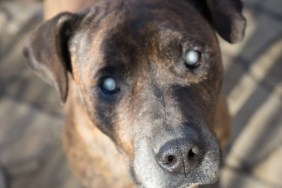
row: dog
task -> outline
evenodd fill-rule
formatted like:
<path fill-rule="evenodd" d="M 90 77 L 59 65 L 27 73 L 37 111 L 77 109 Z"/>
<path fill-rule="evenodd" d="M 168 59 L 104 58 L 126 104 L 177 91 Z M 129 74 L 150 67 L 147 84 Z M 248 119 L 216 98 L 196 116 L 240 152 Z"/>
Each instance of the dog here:
<path fill-rule="evenodd" d="M 181 188 L 204 184 L 212 184 L 218 180 L 221 158 L 221 148 L 226 145 L 230 127 L 228 111 L 225 98 L 221 90 L 223 75 L 223 67 L 216 33 L 231 44 L 243 40 L 246 22 L 242 14 L 242 2 L 237 0 L 118 0 L 50 1 L 46 0 L 45 16 L 49 19 L 33 32 L 24 50 L 24 54 L 28 58 L 30 67 L 43 79 L 55 87 L 64 106 L 66 121 L 63 133 L 63 140 L 67 156 L 73 171 L 84 186 L 90 188 L 110 187 L 121 188 L 141 187 L 146 188 Z"/>

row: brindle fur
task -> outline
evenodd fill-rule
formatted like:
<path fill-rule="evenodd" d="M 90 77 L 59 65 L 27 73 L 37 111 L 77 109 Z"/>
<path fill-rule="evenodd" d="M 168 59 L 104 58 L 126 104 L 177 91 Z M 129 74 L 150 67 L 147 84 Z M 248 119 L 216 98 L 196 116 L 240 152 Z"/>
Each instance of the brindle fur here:
<path fill-rule="evenodd" d="M 45 0 L 45 17 L 49 19 L 61 12 L 68 11 L 55 17 L 39 28 L 32 37 L 24 53 L 29 57 L 32 68 L 56 87 L 62 99 L 66 116 L 66 123 L 63 136 L 66 152 L 73 170 L 83 185 L 90 188 L 105 187 L 176 187 L 187 186 L 193 183 L 211 183 L 216 180 L 218 173 L 220 153 L 218 144 L 213 134 L 215 133 L 222 148 L 226 145 L 229 133 L 229 117 L 225 98 L 221 93 L 221 87 L 223 72 L 220 52 L 213 23 L 225 24 L 228 29 L 221 25 L 216 27 L 217 31 L 229 42 L 238 42 L 243 36 L 245 22 L 241 15 L 241 4 L 238 0 L 235 7 L 231 0 L 206 0 L 207 2 L 195 0 L 112 0 L 98 1 L 84 0 L 83 2 L 74 0 Z M 199 137 L 210 156 L 193 175 L 187 174 L 186 178 L 165 173 L 158 166 L 151 155 L 152 151 L 156 151 L 168 141 L 179 137 Z M 110 75 L 117 79 L 120 84 L 121 90 L 117 96 L 108 98 L 99 94 L 99 80 L 106 75 Z M 195 70 L 188 69 L 183 62 L 183 52 L 191 47 L 195 47 L 202 52 L 203 65 Z M 216 14 L 227 15 L 226 19 L 220 22 Z M 225 10 L 221 9 L 226 4 Z"/>

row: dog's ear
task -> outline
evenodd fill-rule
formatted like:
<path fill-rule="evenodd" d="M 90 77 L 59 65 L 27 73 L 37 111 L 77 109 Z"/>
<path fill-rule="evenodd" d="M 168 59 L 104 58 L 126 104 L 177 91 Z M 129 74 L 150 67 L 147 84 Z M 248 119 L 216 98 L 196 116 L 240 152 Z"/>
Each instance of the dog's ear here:
<path fill-rule="evenodd" d="M 222 37 L 227 41 L 231 43 L 235 43 L 241 41 L 243 38 L 245 33 L 246 21 L 242 14 L 242 10 L 243 6 L 241 0 L 205 0 L 207 1 L 207 5 L 211 13 L 212 19 L 215 25 L 216 30 L 217 30 L 221 37 Z"/>
<path fill-rule="evenodd" d="M 29 64 L 38 76 L 48 83 L 54 86 L 57 90 L 59 94 L 62 101 L 65 102 L 67 97 L 68 89 L 67 71 L 71 71 L 71 67 L 70 56 L 68 47 L 68 43 L 77 21 L 77 15 L 69 13 L 61 13 L 55 17 L 50 20 L 45 22 L 35 30 L 32 34 L 23 50 L 24 54 L 29 60 Z"/>

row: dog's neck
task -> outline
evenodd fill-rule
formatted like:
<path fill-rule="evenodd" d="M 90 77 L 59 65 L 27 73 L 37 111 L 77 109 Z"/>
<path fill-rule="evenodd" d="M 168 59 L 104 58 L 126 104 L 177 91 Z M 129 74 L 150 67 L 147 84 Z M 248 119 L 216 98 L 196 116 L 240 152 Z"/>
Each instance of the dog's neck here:
<path fill-rule="evenodd" d="M 81 112 L 85 110 L 79 103 L 72 103 L 77 96 L 70 85 L 68 99 L 65 105 L 66 120 L 67 120 L 64 130 L 63 138 L 65 147 L 71 166 L 78 177 L 82 180 L 82 184 L 87 187 L 114 187 L 121 188 L 128 187 L 126 188 L 134 187 L 132 182 L 129 177 L 127 168 L 123 157 L 117 150 L 114 144 L 109 137 L 102 133 L 96 126 L 92 124 L 88 116 Z"/>

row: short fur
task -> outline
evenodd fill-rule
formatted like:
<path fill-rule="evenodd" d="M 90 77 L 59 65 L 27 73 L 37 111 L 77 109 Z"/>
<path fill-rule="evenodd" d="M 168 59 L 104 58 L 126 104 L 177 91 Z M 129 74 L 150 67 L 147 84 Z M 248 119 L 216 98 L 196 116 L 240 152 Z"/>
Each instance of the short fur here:
<path fill-rule="evenodd" d="M 226 145 L 229 127 L 229 117 L 225 99 L 221 92 L 221 86 L 223 75 L 221 56 L 215 31 L 228 41 L 234 43 L 242 39 L 244 34 L 245 21 L 241 14 L 243 4 L 238 0 L 126 0 L 82 1 L 46 0 L 45 5 L 45 18 L 52 18 L 41 25 L 32 35 L 25 49 L 30 65 L 40 77 L 55 86 L 64 105 L 66 120 L 63 139 L 65 144 L 66 152 L 73 170 L 83 185 L 90 188 L 105 187 L 115 187 L 176 188 L 185 187 L 195 184 L 209 184 L 215 182 L 218 178 L 220 162 L 220 146 Z M 183 170 L 172 173 L 160 165 L 157 156 L 165 148 L 175 146 L 185 148 L 192 143 L 200 147 L 201 155 L 198 163 L 183 164 Z M 120 89 L 119 93 L 112 95 L 105 94 L 101 88 L 101 83 L 104 77 L 110 77 L 115 79 Z M 185 54 L 190 49 L 198 51 L 201 55 L 201 65 L 196 68 L 188 67 L 184 60 Z"/>

